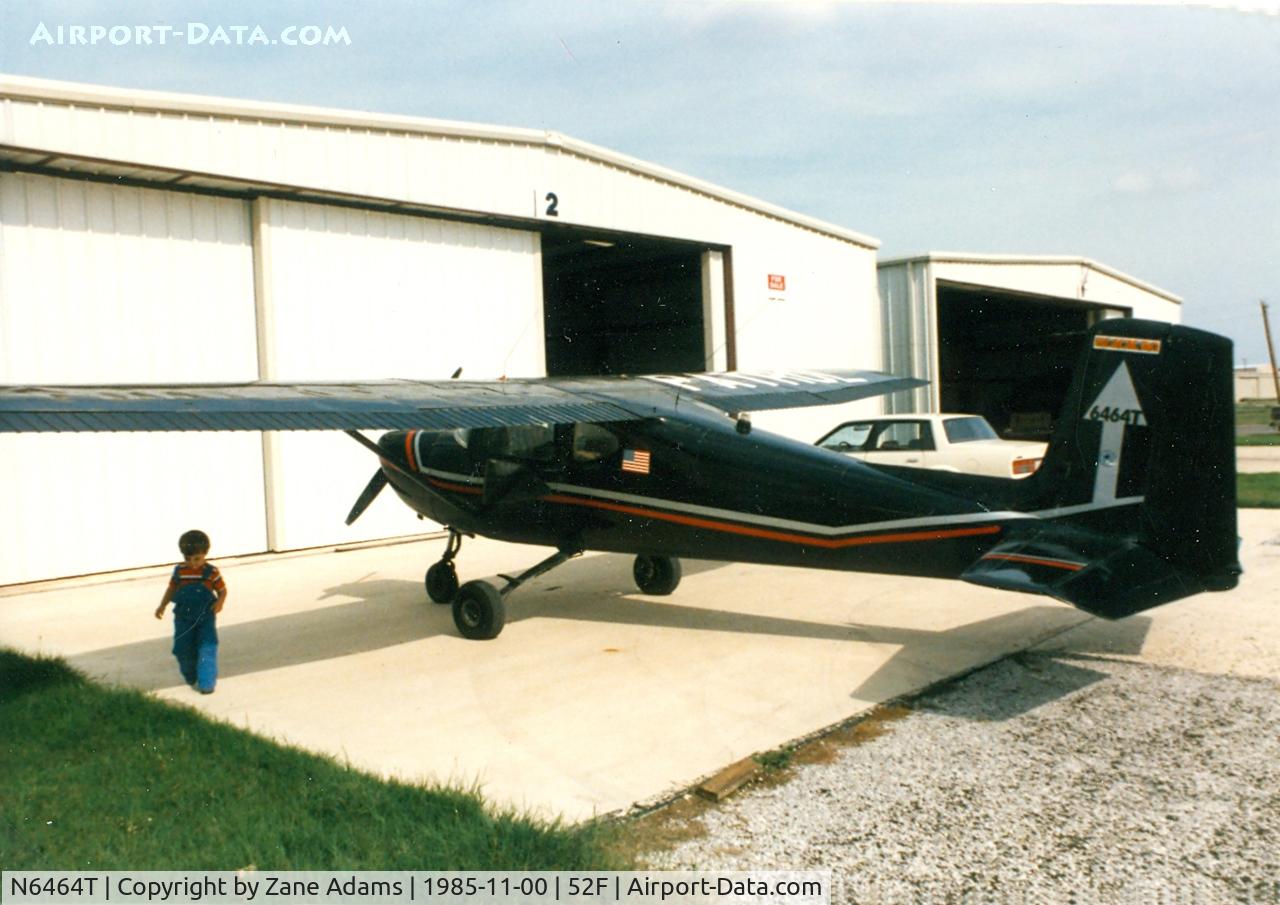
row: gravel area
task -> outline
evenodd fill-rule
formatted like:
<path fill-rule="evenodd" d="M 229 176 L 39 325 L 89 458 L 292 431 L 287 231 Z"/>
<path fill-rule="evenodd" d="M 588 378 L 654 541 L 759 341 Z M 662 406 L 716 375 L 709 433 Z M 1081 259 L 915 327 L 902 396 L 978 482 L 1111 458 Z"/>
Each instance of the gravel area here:
<path fill-rule="evenodd" d="M 995 664 L 912 702 L 912 712 L 872 740 L 839 749 L 830 762 L 793 767 L 789 781 L 758 786 L 701 815 L 706 832 L 648 860 L 656 866 L 718 870 L 831 869 L 836 902 L 1280 902 L 1280 685 L 1274 681 L 1217 676 L 1106 659 L 1022 654 Z"/>

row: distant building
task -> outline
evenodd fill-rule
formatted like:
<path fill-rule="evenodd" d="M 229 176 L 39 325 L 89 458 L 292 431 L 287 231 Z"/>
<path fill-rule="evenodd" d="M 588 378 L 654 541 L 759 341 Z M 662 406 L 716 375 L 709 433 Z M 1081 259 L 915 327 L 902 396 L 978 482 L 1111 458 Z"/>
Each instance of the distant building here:
<path fill-rule="evenodd" d="M 1273 375 L 1273 369 L 1268 365 L 1236 367 L 1234 374 L 1235 401 L 1250 400 L 1276 400 L 1275 382 Z"/>
<path fill-rule="evenodd" d="M 936 411 L 982 414 L 1005 436 L 1046 440 L 1065 394 L 1080 351 L 1079 334 L 1105 318 L 1134 317 L 1177 323 L 1181 320 L 1182 300 L 1174 294 L 1095 261 L 1079 257 L 935 253 L 881 262 L 878 266 L 886 368 L 896 374 L 925 378 L 929 385 L 896 395 L 888 402 L 891 412 Z"/>

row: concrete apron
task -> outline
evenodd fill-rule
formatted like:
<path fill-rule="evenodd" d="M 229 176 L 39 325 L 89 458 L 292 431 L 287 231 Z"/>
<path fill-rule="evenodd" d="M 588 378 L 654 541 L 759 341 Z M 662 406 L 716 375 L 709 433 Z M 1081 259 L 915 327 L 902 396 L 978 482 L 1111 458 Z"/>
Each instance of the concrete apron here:
<path fill-rule="evenodd" d="M 477 787 L 494 805 L 577 821 L 664 797 L 747 755 L 774 748 L 865 711 L 874 705 L 1057 637 L 1092 620 L 1074 609 L 1040 598 L 990 591 L 954 582 L 687 561 L 683 585 L 669 598 L 644 597 L 633 587 L 630 557 L 588 554 L 527 585 L 508 598 L 508 627 L 494 642 L 470 642 L 458 637 L 448 608 L 426 601 L 421 573 L 443 550 L 442 540 L 293 557 L 221 562 L 231 595 L 220 621 L 220 678 L 216 694 L 204 697 L 183 686 L 169 652 L 171 625 L 151 616 L 167 582 L 167 571 L 86 583 L 82 580 L 0 596 L 0 644 L 63 657 L 95 678 L 143 689 L 255 732 L 329 755 L 376 775 Z M 468 540 L 459 559 L 462 580 L 520 571 L 544 555 L 542 549 Z M 1248 586 L 1229 595 L 1205 595 L 1178 606 L 1195 625 L 1220 618 Z M 1139 649 L 1155 615 L 1127 621 L 1125 650 Z"/>
<path fill-rule="evenodd" d="M 1237 446 L 1237 472 L 1242 473 L 1271 473 L 1280 472 L 1280 446 Z"/>

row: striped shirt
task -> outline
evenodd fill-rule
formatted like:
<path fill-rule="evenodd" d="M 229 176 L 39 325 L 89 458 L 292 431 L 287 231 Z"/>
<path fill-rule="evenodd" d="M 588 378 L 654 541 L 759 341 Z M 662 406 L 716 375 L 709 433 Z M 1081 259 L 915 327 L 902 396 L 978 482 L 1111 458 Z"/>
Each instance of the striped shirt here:
<path fill-rule="evenodd" d="M 181 587 L 187 586 L 193 583 L 201 583 L 216 595 L 224 591 L 226 587 L 219 569 L 211 564 L 206 564 L 198 566 L 188 566 L 184 564 L 177 566 L 169 584 L 169 591 L 176 591 Z M 204 578 L 206 566 L 210 569 L 208 579 Z"/>

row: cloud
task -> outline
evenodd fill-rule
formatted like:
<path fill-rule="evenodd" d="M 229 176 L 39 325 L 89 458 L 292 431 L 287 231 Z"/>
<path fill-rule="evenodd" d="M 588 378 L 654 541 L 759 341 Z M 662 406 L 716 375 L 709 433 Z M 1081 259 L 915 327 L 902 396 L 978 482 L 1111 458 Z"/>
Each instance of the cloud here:
<path fill-rule="evenodd" d="M 1196 166 L 1185 165 L 1153 172 L 1133 171 L 1124 173 L 1114 178 L 1111 183 L 1112 189 L 1118 193 L 1139 195 L 1157 191 L 1178 192 L 1189 191 L 1203 185 L 1204 181 Z"/>

